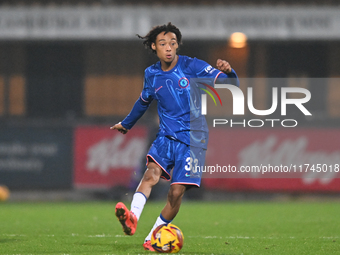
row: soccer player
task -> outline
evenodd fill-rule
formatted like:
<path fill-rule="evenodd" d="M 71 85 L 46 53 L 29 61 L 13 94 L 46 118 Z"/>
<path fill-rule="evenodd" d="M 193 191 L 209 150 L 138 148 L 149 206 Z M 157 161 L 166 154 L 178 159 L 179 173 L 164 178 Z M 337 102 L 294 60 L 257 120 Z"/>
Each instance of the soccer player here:
<path fill-rule="evenodd" d="M 167 196 L 167 203 L 161 212 L 149 234 L 145 239 L 143 246 L 145 250 L 153 251 L 150 241 L 152 232 L 158 225 L 170 223 L 178 213 L 184 193 L 190 188 L 200 186 L 201 176 L 193 171 L 193 167 L 204 165 L 208 139 L 208 128 L 205 118 L 201 113 L 200 94 L 203 90 L 197 89 L 197 84 L 191 84 L 190 78 L 201 78 L 215 82 L 217 78 L 222 78 L 222 83 L 239 85 L 237 75 L 228 62 L 218 59 L 216 64 L 217 70 L 202 60 L 176 54 L 182 39 L 181 31 L 169 22 L 168 24 L 154 27 L 146 36 L 140 38 L 144 40 L 143 44 L 157 55 L 159 61 L 145 70 L 144 87 L 139 98 L 126 118 L 121 122 L 110 128 L 126 134 L 134 125 L 147 109 L 152 100 L 157 100 L 157 104 L 159 119 L 159 132 L 147 155 L 147 168 L 133 197 L 131 204 L 131 211 L 121 202 L 117 203 L 115 213 L 123 228 L 124 234 L 131 235 L 135 233 L 140 216 L 153 187 L 161 177 L 172 181 Z"/>

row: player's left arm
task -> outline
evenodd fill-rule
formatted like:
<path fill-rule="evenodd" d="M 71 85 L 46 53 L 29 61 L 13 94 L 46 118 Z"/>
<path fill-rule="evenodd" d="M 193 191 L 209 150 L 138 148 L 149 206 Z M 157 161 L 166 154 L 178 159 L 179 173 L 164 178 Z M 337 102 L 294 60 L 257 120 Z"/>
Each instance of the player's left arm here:
<path fill-rule="evenodd" d="M 230 73 L 231 71 L 232 73 L 232 69 L 230 64 L 226 60 L 218 59 L 216 63 L 216 65 L 217 69 L 221 71 L 226 74 Z"/>
<path fill-rule="evenodd" d="M 216 68 L 214 68 L 206 62 L 202 60 L 195 58 L 193 62 L 193 67 L 192 67 L 197 76 L 197 78 L 205 78 L 205 82 L 206 82 L 211 85 L 214 86 L 215 83 L 222 84 L 232 84 L 238 86 L 239 86 L 239 81 L 236 73 L 228 62 L 224 60 L 218 59 L 216 63 Z M 213 79 L 213 81 L 210 80 Z"/>
<path fill-rule="evenodd" d="M 229 62 L 225 61 L 227 60 L 218 59 L 216 63 L 216 65 L 217 69 L 221 71 L 222 73 L 218 75 L 217 83 L 226 83 L 224 82 L 223 82 L 223 78 L 226 79 L 228 79 L 228 83 L 230 83 L 234 85 L 239 86 L 239 81 L 238 77 L 236 73 L 232 68 Z"/>

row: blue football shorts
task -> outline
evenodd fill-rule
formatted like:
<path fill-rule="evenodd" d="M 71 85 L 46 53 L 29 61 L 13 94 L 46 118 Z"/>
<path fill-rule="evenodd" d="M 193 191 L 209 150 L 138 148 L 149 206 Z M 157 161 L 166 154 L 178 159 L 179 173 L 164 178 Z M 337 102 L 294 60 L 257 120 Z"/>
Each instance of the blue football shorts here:
<path fill-rule="evenodd" d="M 170 137 L 158 136 L 151 146 L 149 151 L 147 155 L 147 165 L 150 161 L 154 161 L 163 171 L 161 177 L 167 180 L 171 180 L 171 184 L 177 184 L 194 185 L 199 187 L 201 182 L 201 171 L 196 169 L 203 169 L 205 162 L 206 149 L 190 146 Z"/>

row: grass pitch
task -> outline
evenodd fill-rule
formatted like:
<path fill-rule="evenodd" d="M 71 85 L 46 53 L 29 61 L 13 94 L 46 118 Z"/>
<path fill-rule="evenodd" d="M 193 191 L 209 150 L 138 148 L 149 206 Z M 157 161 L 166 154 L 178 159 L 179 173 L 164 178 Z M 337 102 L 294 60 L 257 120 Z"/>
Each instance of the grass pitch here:
<path fill-rule="evenodd" d="M 299 202 L 284 203 L 252 202 L 243 203 L 227 202 L 185 202 L 173 223 L 182 229 L 184 236 L 184 246 L 179 254 L 290 254 L 340 254 L 340 203 L 332 202 L 305 203 Z M 0 203 L 0 254 L 92 254 L 149 254 L 141 248 L 143 241 L 161 210 L 165 202 L 148 202 L 141 217 L 136 234 L 132 236 L 124 236 L 119 223 L 114 216 L 114 202 L 62 203 L 8 203 Z"/>

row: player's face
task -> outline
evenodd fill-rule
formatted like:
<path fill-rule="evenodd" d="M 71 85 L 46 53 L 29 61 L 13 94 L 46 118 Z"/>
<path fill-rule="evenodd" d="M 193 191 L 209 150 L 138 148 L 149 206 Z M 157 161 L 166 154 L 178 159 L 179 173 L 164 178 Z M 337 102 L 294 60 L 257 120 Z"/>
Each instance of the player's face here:
<path fill-rule="evenodd" d="M 162 61 L 167 62 L 165 63 L 170 63 L 174 60 L 176 56 L 176 52 L 178 48 L 178 46 L 176 34 L 169 32 L 165 34 L 165 32 L 161 32 L 156 38 L 156 43 L 152 43 L 152 49 L 156 51 L 158 58 Z"/>

